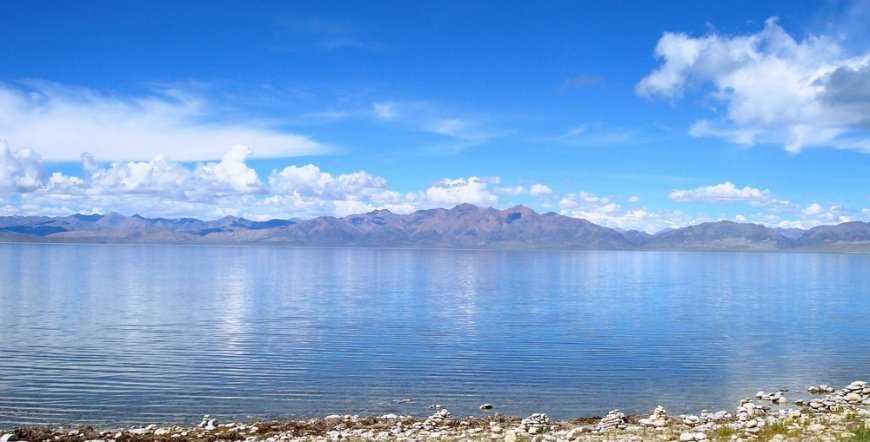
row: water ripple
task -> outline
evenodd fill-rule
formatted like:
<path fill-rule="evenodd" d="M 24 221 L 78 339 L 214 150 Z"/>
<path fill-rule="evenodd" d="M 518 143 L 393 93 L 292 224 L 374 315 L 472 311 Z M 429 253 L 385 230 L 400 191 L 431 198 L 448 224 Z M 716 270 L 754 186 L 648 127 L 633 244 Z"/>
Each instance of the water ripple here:
<path fill-rule="evenodd" d="M 836 384 L 870 376 L 870 332 L 864 318 L 870 316 L 870 255 L 726 254 L 631 252 L 521 252 L 223 247 L 162 247 L 15 245 L 0 246 L 0 426 L 28 424 L 194 422 L 204 413 L 227 419 L 306 416 L 338 413 L 427 415 L 431 403 L 442 403 L 457 415 L 476 414 L 479 403 L 494 403 L 498 412 L 523 415 L 544 410 L 555 417 L 600 414 L 615 406 L 631 412 L 649 410 L 661 403 L 674 412 L 733 406 L 738 399 L 759 389 L 801 388 L 810 383 Z"/>

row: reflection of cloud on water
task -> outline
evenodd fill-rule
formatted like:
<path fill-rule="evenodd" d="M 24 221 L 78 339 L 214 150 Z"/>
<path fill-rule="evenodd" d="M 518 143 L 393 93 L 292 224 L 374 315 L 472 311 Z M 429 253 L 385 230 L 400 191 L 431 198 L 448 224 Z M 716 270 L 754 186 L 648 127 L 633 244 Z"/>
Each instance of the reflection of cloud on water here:
<path fill-rule="evenodd" d="M 225 346 L 222 350 L 229 353 L 240 354 L 245 353 L 244 344 L 249 337 L 248 335 L 252 324 L 250 316 L 251 304 L 253 303 L 254 289 L 249 273 L 251 265 L 240 258 L 223 264 L 216 272 L 216 297 L 217 303 L 214 307 L 214 319 L 219 325 L 226 339 Z"/>
<path fill-rule="evenodd" d="M 420 276 L 422 287 L 417 288 L 424 307 L 420 314 L 427 316 L 423 319 L 437 334 L 436 338 L 439 345 L 458 345 L 474 341 L 481 323 L 479 303 L 481 302 L 479 289 L 492 279 L 495 271 L 496 252 L 486 251 L 456 250 L 434 251 L 423 251 L 423 271 Z M 486 296 L 494 296 L 491 292 Z"/>

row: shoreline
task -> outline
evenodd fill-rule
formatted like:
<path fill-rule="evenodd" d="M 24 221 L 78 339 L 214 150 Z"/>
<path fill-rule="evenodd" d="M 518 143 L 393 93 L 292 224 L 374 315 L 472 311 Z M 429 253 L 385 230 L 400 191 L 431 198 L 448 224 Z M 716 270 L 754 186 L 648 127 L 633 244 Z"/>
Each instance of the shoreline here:
<path fill-rule="evenodd" d="M 206 442 L 233 441 L 260 442 L 345 441 L 387 441 L 460 440 L 517 442 L 521 441 L 548 442 L 575 441 L 776 441 L 870 441 L 870 385 L 862 381 L 856 381 L 839 389 L 823 385 L 808 387 L 810 398 L 789 402 L 783 391 L 759 392 L 742 400 L 734 410 L 702 411 L 696 414 L 669 415 L 663 407 L 657 407 L 649 416 L 639 415 L 628 416 L 615 409 L 603 417 L 584 417 L 562 420 L 550 420 L 546 414 L 536 413 L 524 418 L 500 415 L 457 417 L 444 408 L 423 419 L 392 414 L 379 416 L 335 415 L 309 419 L 268 420 L 239 422 L 219 422 L 207 415 L 199 425 L 159 425 L 95 428 L 91 426 L 0 428 L 0 442 L 40 441 L 63 442 Z M 481 411 L 489 411 L 492 405 L 482 404 Z"/>

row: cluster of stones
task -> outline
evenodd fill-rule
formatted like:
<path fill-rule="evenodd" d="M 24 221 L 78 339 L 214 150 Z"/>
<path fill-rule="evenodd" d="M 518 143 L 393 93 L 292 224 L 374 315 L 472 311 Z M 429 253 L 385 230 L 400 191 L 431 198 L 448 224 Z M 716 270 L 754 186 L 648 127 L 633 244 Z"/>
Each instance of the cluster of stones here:
<path fill-rule="evenodd" d="M 210 418 L 210 415 L 204 415 L 202 421 L 198 426 L 198 428 L 202 428 L 209 431 L 213 430 L 217 427 L 215 427 L 216 420 Z"/>
<path fill-rule="evenodd" d="M 670 419 L 668 415 L 666 410 L 661 406 L 657 406 L 653 413 L 649 417 L 644 419 L 640 419 L 639 423 L 643 426 L 658 429 L 664 429 L 668 426 Z"/>
<path fill-rule="evenodd" d="M 86 428 L 75 430 L 51 430 L 38 436 L 24 432 L 7 433 L 0 430 L 0 442 L 19 442 L 23 440 L 57 442 L 180 442 L 230 441 L 261 442 L 391 441 L 462 440 L 518 442 L 522 441 L 543 442 L 608 441 L 639 442 L 648 440 L 692 442 L 715 440 L 727 440 L 733 442 L 768 441 L 834 441 L 852 437 L 848 430 L 860 425 L 870 429 L 870 389 L 866 382 L 856 381 L 840 389 L 814 387 L 819 396 L 809 401 L 799 409 L 772 409 L 746 397 L 733 413 L 725 410 L 711 413 L 704 410 L 698 415 L 671 416 L 660 405 L 646 418 L 627 417 L 620 410 L 613 410 L 594 425 L 562 421 L 551 421 L 546 414 L 534 414 L 522 420 L 501 416 L 455 418 L 446 409 L 439 409 L 423 420 L 407 416 L 388 415 L 369 417 L 331 415 L 324 418 L 295 421 L 244 423 L 219 423 L 209 416 L 204 416 L 200 425 L 159 427 L 155 425 L 103 431 Z M 756 399 L 774 402 L 783 394 L 761 392 Z"/>
<path fill-rule="evenodd" d="M 717 423 L 731 420 L 734 415 L 724 410 L 711 414 L 706 410 L 702 410 L 700 415 L 679 415 L 679 422 L 690 431 L 682 431 L 679 437 L 680 441 L 706 441 L 708 438 L 708 433 L 713 430 Z"/>
<path fill-rule="evenodd" d="M 422 429 L 432 432 L 438 432 L 441 430 L 445 430 L 449 429 L 452 422 L 452 415 L 447 409 L 442 409 L 430 416 L 423 422 Z"/>
<path fill-rule="evenodd" d="M 821 398 L 813 399 L 806 401 L 796 401 L 797 405 L 805 406 L 814 411 L 820 412 L 845 407 L 854 407 L 862 405 L 866 406 L 870 404 L 870 387 L 865 381 L 855 381 L 841 389 L 837 390 L 823 385 L 818 387 L 811 386 L 807 389 L 812 393 L 817 393 L 826 392 L 830 393 Z"/>
<path fill-rule="evenodd" d="M 783 391 L 770 392 L 758 391 L 755 397 L 756 399 L 769 401 L 779 405 L 783 405 L 788 403 Z"/>
<path fill-rule="evenodd" d="M 807 390 L 811 393 L 813 394 L 817 394 L 832 393 L 834 390 L 834 388 L 824 384 L 820 384 L 819 386 L 809 386 Z"/>
<path fill-rule="evenodd" d="M 545 414 L 537 413 L 529 416 L 529 417 L 522 419 L 519 425 L 513 430 L 520 434 L 525 435 L 534 435 L 549 432 L 550 428 L 550 418 Z"/>

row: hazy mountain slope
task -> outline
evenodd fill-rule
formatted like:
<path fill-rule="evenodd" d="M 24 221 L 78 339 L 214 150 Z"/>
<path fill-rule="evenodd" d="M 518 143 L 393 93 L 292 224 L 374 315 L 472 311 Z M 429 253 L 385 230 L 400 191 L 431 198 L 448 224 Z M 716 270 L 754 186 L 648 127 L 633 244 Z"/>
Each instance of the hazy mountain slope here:
<path fill-rule="evenodd" d="M 838 250 L 855 250 L 857 251 L 870 249 L 870 222 L 848 222 L 833 226 L 819 226 L 809 230 L 800 237 L 796 242 L 797 246 L 803 248 Z"/>
<path fill-rule="evenodd" d="M 774 250 L 785 249 L 793 246 L 792 241 L 773 229 L 755 224 L 744 224 L 727 221 L 720 221 L 682 228 L 663 232 L 652 237 L 644 246 L 645 248 L 660 249 L 695 250 Z"/>
<path fill-rule="evenodd" d="M 664 231 L 654 235 L 636 231 L 620 231 L 554 213 L 538 214 L 524 205 L 502 210 L 462 204 L 451 209 L 432 209 L 401 215 L 382 210 L 339 218 L 326 216 L 309 219 L 255 221 L 230 216 L 215 220 L 145 218 L 138 215 L 128 217 L 113 213 L 105 215 L 76 215 L 54 218 L 41 216 L 27 217 L 18 216 L 0 217 L 0 241 L 27 242 L 172 243 L 217 244 L 271 244 L 329 246 L 383 246 L 406 247 L 589 249 L 608 250 L 736 250 L 755 251 L 794 250 L 870 251 L 870 223 L 854 222 L 831 226 L 821 226 L 805 232 L 793 231 L 782 232 L 759 225 L 723 221 Z"/>

